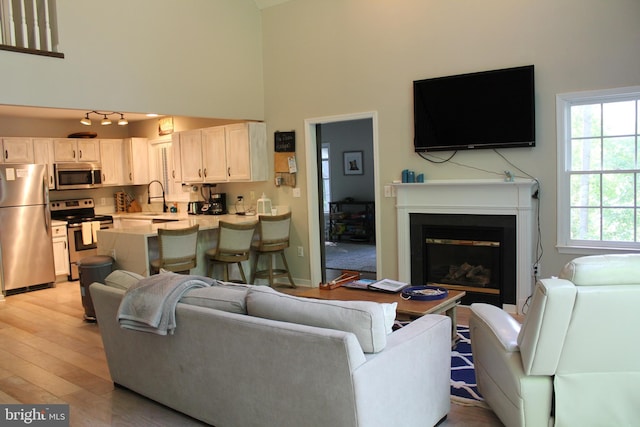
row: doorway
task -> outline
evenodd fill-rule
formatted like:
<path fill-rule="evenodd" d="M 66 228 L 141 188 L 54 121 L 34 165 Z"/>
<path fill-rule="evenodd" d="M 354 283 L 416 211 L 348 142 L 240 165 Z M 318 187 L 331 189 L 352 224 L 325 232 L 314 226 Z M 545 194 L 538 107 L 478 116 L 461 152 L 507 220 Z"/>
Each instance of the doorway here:
<path fill-rule="evenodd" d="M 310 250 L 311 277 L 312 283 L 326 282 L 340 275 L 343 269 L 361 271 L 363 277 L 376 279 L 378 269 L 377 246 L 379 240 L 377 235 L 378 211 L 375 207 L 378 192 L 377 132 L 377 113 L 366 113 L 306 120 L 307 160 L 307 187 L 309 198 Z"/>

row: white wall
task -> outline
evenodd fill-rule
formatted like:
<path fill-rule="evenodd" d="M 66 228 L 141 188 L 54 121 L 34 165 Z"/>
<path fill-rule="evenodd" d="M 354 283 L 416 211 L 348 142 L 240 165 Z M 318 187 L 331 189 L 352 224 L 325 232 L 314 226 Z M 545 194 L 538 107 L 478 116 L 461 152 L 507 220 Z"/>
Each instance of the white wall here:
<path fill-rule="evenodd" d="M 262 119 L 264 114 L 262 66 L 261 21 L 260 13 L 253 0 L 114 0 L 107 2 L 76 0 L 62 0 L 57 2 L 60 50 L 66 56 L 62 59 L 0 51 L 0 104 L 72 108 L 91 110 L 137 112 L 154 112 L 158 114 L 239 119 Z"/>
<path fill-rule="evenodd" d="M 406 0 L 399 2 L 376 0 L 295 0 L 263 11 L 263 30 L 266 121 L 270 130 L 295 129 L 298 135 L 304 135 L 304 119 L 377 110 L 380 161 L 379 188 L 400 177 L 401 170 L 407 168 L 424 173 L 426 179 L 469 178 L 497 178 L 506 169 L 514 169 L 492 151 L 459 152 L 452 162 L 438 165 L 425 162 L 412 151 L 412 80 L 530 64 L 536 66 L 537 148 L 501 150 L 503 154 L 518 167 L 539 179 L 541 183 L 541 225 L 544 251 L 542 275 L 557 274 L 562 265 L 573 256 L 560 256 L 556 250 L 556 154 L 555 93 L 640 84 L 640 25 L 640 2 L 629 0 L 524 0 L 520 1 L 502 0 L 465 1 L 459 0 Z M 395 200 L 379 194 L 382 236 L 380 243 L 383 276 L 394 277 L 397 273 Z M 305 197 L 292 199 L 290 189 L 278 189 L 278 202 L 293 205 L 295 233 L 293 245 L 308 245 Z M 305 189 L 305 142 L 297 143 L 300 186 Z M 305 264 L 293 258 L 295 275 L 305 274 Z"/>

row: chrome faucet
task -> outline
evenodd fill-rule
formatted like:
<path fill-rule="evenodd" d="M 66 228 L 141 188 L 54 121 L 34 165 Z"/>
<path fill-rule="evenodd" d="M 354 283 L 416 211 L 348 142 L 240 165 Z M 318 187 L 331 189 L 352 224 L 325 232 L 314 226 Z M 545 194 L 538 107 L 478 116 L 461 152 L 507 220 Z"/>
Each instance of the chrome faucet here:
<path fill-rule="evenodd" d="M 168 212 L 168 208 L 166 204 L 164 187 L 161 181 L 157 180 L 152 180 L 148 185 L 148 204 L 151 204 L 151 199 L 160 198 L 162 198 L 163 208 L 163 213 L 164 213 Z M 157 196 L 151 197 L 150 194 L 150 187 L 153 182 L 157 182 L 161 186 L 162 192 L 162 196 Z"/>

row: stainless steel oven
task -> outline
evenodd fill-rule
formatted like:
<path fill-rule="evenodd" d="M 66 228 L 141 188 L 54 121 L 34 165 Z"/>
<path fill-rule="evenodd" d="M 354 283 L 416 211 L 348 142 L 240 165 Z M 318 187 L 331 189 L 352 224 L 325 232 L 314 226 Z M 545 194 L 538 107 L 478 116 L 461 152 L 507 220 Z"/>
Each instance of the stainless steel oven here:
<path fill-rule="evenodd" d="M 97 163 L 55 163 L 54 168 L 57 190 L 80 189 L 96 188 L 101 186 L 102 182 L 101 164 Z"/>
<path fill-rule="evenodd" d="M 97 242 L 92 239 L 91 243 L 85 243 L 83 236 L 82 223 L 68 223 L 67 227 L 69 250 L 70 271 L 69 280 L 78 280 L 79 278 L 78 261 L 85 257 L 97 255 Z M 108 229 L 113 228 L 113 222 L 112 218 L 107 220 L 100 220 L 100 229 Z M 92 222 L 88 220 L 82 222 Z"/>
<path fill-rule="evenodd" d="M 50 202 L 51 216 L 54 219 L 63 220 L 67 222 L 67 228 L 70 269 L 69 280 L 79 280 L 79 274 L 77 262 L 85 257 L 97 255 L 97 242 L 92 232 L 90 238 L 83 236 L 83 223 L 86 231 L 94 222 L 99 224 L 99 229 L 104 229 L 113 228 L 113 218 L 109 215 L 95 215 L 94 204 L 93 199 L 88 198 L 86 199 L 79 199 L 56 201 Z"/>

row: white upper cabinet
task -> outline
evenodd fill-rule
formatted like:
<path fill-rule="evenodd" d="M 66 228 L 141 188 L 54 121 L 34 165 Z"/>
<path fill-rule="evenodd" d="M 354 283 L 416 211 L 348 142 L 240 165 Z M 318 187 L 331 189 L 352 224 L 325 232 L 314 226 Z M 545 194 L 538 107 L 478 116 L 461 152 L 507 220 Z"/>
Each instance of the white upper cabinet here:
<path fill-rule="evenodd" d="M 123 140 L 119 139 L 105 139 L 99 141 L 102 173 L 102 185 L 116 185 L 124 183 L 124 159 Z"/>
<path fill-rule="evenodd" d="M 216 183 L 234 181 L 263 181 L 267 179 L 267 172 L 268 166 L 266 144 L 266 126 L 262 123 L 251 122 L 180 132 L 179 138 L 182 175 L 182 181 L 188 183 Z"/>
<path fill-rule="evenodd" d="M 100 149 L 98 140 L 79 138 L 81 139 L 54 139 L 54 162 L 100 162 Z"/>
<path fill-rule="evenodd" d="M 180 132 L 179 139 L 182 176 L 182 182 L 204 182 L 202 151 L 201 130 L 191 130 L 189 131 Z"/>
<path fill-rule="evenodd" d="M 3 151 L 2 156 L 2 161 L 5 163 L 34 163 L 33 143 L 31 138 L 13 137 L 8 137 L 6 138 L 2 138 L 2 147 Z"/>
<path fill-rule="evenodd" d="M 39 164 L 45 164 L 47 167 L 48 185 L 49 189 L 55 189 L 54 162 L 53 140 L 50 138 L 33 138 L 34 163 Z"/>
<path fill-rule="evenodd" d="M 147 138 L 128 138 L 124 140 L 124 163 L 125 167 L 124 174 L 124 183 L 128 185 L 141 185 L 148 184 L 149 180 L 149 150 Z"/>
<path fill-rule="evenodd" d="M 176 132 L 171 135 L 171 148 L 168 154 L 168 165 L 170 174 L 170 178 L 174 184 L 180 185 L 182 182 L 182 170 L 181 166 L 180 143 L 180 133 Z"/>
<path fill-rule="evenodd" d="M 226 157 L 225 127 L 219 125 L 218 127 L 206 128 L 201 131 L 202 146 L 203 172 L 204 182 L 211 183 L 222 182 L 226 181 L 227 170 Z"/>
<path fill-rule="evenodd" d="M 266 141 L 266 127 L 265 123 L 250 122 L 236 124 L 225 126 L 226 130 L 227 156 L 227 169 L 228 181 L 267 181 L 268 165 Z"/>

